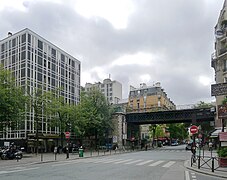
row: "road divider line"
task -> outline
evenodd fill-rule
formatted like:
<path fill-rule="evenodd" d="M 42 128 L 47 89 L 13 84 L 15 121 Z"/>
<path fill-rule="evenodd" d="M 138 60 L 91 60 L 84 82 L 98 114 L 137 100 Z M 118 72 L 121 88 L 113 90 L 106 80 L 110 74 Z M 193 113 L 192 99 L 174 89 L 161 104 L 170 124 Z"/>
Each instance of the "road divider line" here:
<path fill-rule="evenodd" d="M 18 172 L 26 171 L 38 169 L 41 167 L 35 167 L 33 168 L 21 169 L 10 171 L 0 171 L 0 175 L 3 174 L 13 173 Z"/>
<path fill-rule="evenodd" d="M 185 180 L 190 180 L 189 172 L 187 171 L 185 171 Z"/>

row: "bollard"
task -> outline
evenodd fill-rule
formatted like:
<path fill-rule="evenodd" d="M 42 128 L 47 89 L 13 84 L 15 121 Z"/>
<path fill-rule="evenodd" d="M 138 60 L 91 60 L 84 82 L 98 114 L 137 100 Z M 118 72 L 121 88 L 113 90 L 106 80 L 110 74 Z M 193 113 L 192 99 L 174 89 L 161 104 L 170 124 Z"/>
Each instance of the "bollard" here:
<path fill-rule="evenodd" d="M 43 160 L 43 153 L 41 151 L 41 163 Z"/>
<path fill-rule="evenodd" d="M 55 158 L 55 162 L 57 158 L 57 147 L 55 147 L 54 150 Z"/>
<path fill-rule="evenodd" d="M 214 157 L 212 157 L 212 172 L 214 172 Z"/>
<path fill-rule="evenodd" d="M 200 169 L 200 156 L 199 154 L 198 161 L 198 169 Z"/>

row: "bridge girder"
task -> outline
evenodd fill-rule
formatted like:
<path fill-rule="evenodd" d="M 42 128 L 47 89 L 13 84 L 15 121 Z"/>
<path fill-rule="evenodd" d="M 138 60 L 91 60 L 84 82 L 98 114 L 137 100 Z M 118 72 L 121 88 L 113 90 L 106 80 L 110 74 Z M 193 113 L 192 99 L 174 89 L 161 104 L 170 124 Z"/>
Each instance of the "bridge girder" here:
<path fill-rule="evenodd" d="M 165 111 L 149 112 L 126 113 L 126 119 L 127 123 L 140 124 L 166 124 L 173 123 L 194 122 L 210 121 L 214 121 L 215 116 L 215 112 L 211 111 L 211 109 L 209 108 L 204 108 L 202 109 L 196 109 L 176 110 Z"/>

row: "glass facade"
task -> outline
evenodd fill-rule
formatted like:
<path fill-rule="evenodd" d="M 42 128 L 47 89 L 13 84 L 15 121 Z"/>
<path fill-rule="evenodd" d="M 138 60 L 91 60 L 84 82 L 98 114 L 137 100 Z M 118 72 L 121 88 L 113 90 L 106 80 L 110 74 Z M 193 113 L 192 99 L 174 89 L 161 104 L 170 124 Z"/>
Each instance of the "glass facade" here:
<path fill-rule="evenodd" d="M 31 94 L 35 89 L 39 88 L 43 91 L 48 91 L 57 89 L 61 89 L 61 94 L 65 97 L 65 101 L 72 104 L 77 104 L 80 100 L 80 61 L 65 52 L 35 33 L 28 29 L 25 29 L 0 41 L 0 63 L 7 69 L 11 70 L 12 74 L 16 80 L 16 84 L 22 86 L 26 93 Z M 23 128 L 15 131 L 9 129 L 5 138 L 5 133 L 0 133 L 0 138 L 8 139 L 19 138 L 25 138 L 28 133 L 35 133 L 33 109 L 27 111 L 27 116 Z M 58 134 L 60 130 L 56 127 L 54 128 L 50 126 L 49 120 L 43 115 L 40 122 L 39 121 L 40 132 L 50 134 Z"/>

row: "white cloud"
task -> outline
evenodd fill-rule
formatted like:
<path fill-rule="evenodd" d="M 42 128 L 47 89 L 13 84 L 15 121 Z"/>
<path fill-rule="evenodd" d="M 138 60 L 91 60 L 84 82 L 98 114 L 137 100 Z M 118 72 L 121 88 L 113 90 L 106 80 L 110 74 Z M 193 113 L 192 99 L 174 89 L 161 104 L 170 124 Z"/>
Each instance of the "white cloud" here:
<path fill-rule="evenodd" d="M 126 28 L 127 26 L 128 18 L 130 14 L 134 12 L 134 6 L 131 0 L 77 0 L 74 7 L 77 12 L 83 16 L 89 18 L 96 16 L 101 17 L 109 21 L 115 28 L 119 29 Z"/>
<path fill-rule="evenodd" d="M 148 74 L 144 74 L 140 76 L 141 82 L 143 83 L 150 83 L 151 79 L 151 76 Z M 149 84 L 149 85 L 150 85 L 151 84 Z"/>
<path fill-rule="evenodd" d="M 111 63 L 111 66 L 117 66 L 134 65 L 147 66 L 152 65 L 152 60 L 154 60 L 154 58 L 151 54 L 140 52 L 136 54 L 134 54 L 126 55 L 122 56 L 119 58 L 115 60 Z"/>
<path fill-rule="evenodd" d="M 200 77 L 199 75 L 199 81 L 202 85 L 207 86 L 211 84 L 212 82 L 212 81 L 209 77 L 201 75 Z"/>

